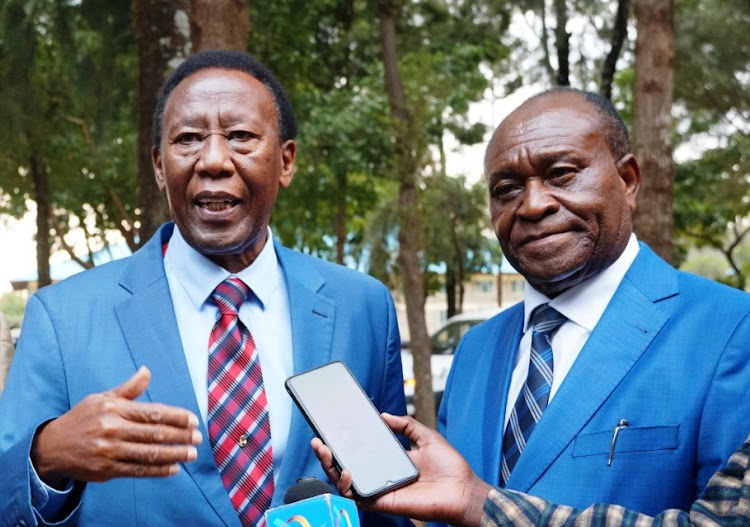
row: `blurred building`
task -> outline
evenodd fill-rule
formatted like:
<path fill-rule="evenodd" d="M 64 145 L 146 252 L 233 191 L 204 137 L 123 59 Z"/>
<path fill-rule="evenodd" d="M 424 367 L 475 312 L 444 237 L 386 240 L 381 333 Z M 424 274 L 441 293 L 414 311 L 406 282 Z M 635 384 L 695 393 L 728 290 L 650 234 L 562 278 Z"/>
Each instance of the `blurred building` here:
<path fill-rule="evenodd" d="M 503 258 L 498 274 L 473 274 L 464 284 L 464 295 L 462 312 L 467 313 L 500 307 L 505 308 L 523 300 L 524 278 Z M 428 334 L 432 334 L 447 318 L 447 301 L 445 291 L 440 291 L 428 297 L 425 303 L 425 315 Z M 398 323 L 402 339 L 409 340 L 409 331 L 406 314 L 406 308 L 402 291 L 392 291 L 396 307 Z"/>

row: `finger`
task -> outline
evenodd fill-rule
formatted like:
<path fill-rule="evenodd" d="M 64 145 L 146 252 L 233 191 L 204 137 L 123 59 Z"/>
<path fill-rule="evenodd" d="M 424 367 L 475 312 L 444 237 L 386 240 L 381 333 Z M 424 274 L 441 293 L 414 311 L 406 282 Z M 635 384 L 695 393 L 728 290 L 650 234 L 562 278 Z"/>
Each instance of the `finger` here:
<path fill-rule="evenodd" d="M 347 498 L 353 499 L 354 497 L 352 489 L 352 477 L 350 471 L 346 469 L 341 472 L 340 477 L 336 485 L 338 490 L 339 494 Z"/>
<path fill-rule="evenodd" d="M 160 465 L 146 465 L 137 463 L 125 462 L 119 462 L 113 464 L 106 473 L 93 473 L 89 479 L 91 481 L 106 481 L 113 478 L 120 477 L 168 477 L 176 475 L 180 470 L 180 465 L 176 463 Z"/>
<path fill-rule="evenodd" d="M 419 447 L 421 447 L 430 442 L 437 440 L 441 438 L 440 434 L 434 430 L 426 426 L 410 416 L 394 416 L 383 412 L 382 416 L 391 429 L 396 433 L 403 435 L 409 439 Z"/>
<path fill-rule="evenodd" d="M 137 372 L 122 384 L 114 388 L 110 392 L 106 392 L 118 397 L 121 397 L 132 400 L 138 397 L 144 393 L 150 381 L 151 375 L 149 369 L 142 365 Z"/>
<path fill-rule="evenodd" d="M 126 420 L 144 423 L 166 425 L 186 429 L 192 429 L 197 428 L 199 421 L 197 416 L 193 413 L 186 409 L 167 405 L 160 403 L 137 402 L 133 401 L 121 405 L 118 409 L 117 413 Z"/>
<path fill-rule="evenodd" d="M 196 445 L 202 443 L 202 433 L 196 428 L 192 428 L 178 427 L 160 424 L 146 424 L 130 421 L 123 421 L 124 425 L 121 425 L 117 431 L 111 431 L 112 435 L 116 432 L 118 437 L 124 441 L 136 443 L 169 444 L 179 444 Z"/>
<path fill-rule="evenodd" d="M 113 443 L 112 447 L 113 451 L 111 458 L 117 462 L 123 462 L 146 466 L 162 467 L 178 463 L 194 461 L 197 457 L 197 450 L 194 446 L 184 445 L 158 445 L 152 444 L 146 445 L 138 443 L 122 442 Z"/>
<path fill-rule="evenodd" d="M 337 484 L 341 476 L 339 471 L 334 463 L 332 453 L 328 447 L 318 438 L 311 439 L 311 446 L 319 460 L 324 471 L 329 479 L 336 484 Z"/>

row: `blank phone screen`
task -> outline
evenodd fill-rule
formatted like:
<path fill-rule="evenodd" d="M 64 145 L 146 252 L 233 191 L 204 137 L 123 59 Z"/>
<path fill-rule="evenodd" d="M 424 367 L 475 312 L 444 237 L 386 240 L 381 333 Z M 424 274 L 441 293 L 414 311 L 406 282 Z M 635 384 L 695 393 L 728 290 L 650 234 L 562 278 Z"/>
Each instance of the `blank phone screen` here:
<path fill-rule="evenodd" d="M 331 450 L 340 468 L 351 471 L 354 490 L 360 497 L 371 497 L 417 478 L 418 472 L 401 445 L 344 363 L 333 362 L 324 366 L 290 377 L 286 382 L 287 389 L 318 435 Z"/>

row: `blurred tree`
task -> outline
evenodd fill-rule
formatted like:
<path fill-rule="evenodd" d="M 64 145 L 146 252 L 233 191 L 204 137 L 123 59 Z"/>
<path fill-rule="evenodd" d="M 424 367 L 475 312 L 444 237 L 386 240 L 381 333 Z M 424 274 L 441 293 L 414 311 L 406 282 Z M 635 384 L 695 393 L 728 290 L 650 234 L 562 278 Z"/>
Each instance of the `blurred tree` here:
<path fill-rule="evenodd" d="M 427 242 L 425 248 L 424 262 L 431 267 L 424 269 L 425 273 L 440 264 L 445 278 L 440 286 L 445 288 L 447 300 L 447 318 L 463 311 L 464 283 L 473 273 L 492 273 L 502 258 L 496 238 L 486 236 L 492 229 L 486 209 L 487 199 L 486 185 L 481 181 L 470 187 L 464 176 L 450 177 L 443 173 L 438 173 L 424 179 L 425 187 L 422 197 L 421 214 L 423 221 L 424 238 Z M 428 281 L 428 294 L 432 292 Z"/>
<path fill-rule="evenodd" d="M 152 141 L 151 129 L 152 119 L 158 93 L 165 79 L 174 68 L 191 53 L 190 16 L 191 0 L 132 0 L 132 10 L 133 24 L 138 53 L 138 71 L 136 107 L 137 111 L 137 168 L 137 199 L 140 222 L 139 229 L 140 243 L 145 243 L 162 223 L 170 219 L 166 200 L 158 188 L 153 173 L 151 153 Z"/>
<path fill-rule="evenodd" d="M 25 300 L 22 295 L 17 292 L 8 292 L 0 295 L 0 313 L 3 313 L 6 317 L 11 328 L 19 327 L 22 320 L 25 307 Z"/>
<path fill-rule="evenodd" d="M 416 128 L 417 120 L 408 114 L 412 108 L 408 106 L 398 63 L 396 20 L 401 14 L 401 7 L 398 1 L 379 0 L 377 6 L 385 81 L 392 121 L 391 127 L 394 149 L 395 168 L 398 185 L 398 206 L 396 210 L 399 227 L 398 235 L 399 245 L 398 260 L 406 307 L 413 361 L 414 375 L 417 382 L 414 399 L 415 415 L 428 426 L 435 428 L 435 401 L 432 393 L 431 356 L 431 343 L 427 332 L 424 307 L 424 278 L 419 262 L 420 244 L 419 240 L 420 224 L 417 208 L 419 203 L 417 192 L 419 162 L 426 148 L 422 136 Z"/>
<path fill-rule="evenodd" d="M 638 199 L 639 207 L 633 219 L 634 230 L 640 239 L 648 244 L 658 254 L 668 262 L 672 262 L 674 250 L 673 243 L 674 224 L 673 205 L 674 163 L 672 153 L 672 121 L 671 114 L 674 80 L 674 28 L 673 24 L 674 0 L 635 0 L 635 13 L 637 24 L 634 71 L 633 152 L 639 161 L 643 172 L 643 178 Z"/>
<path fill-rule="evenodd" d="M 717 249 L 724 257 L 733 272 L 720 280 L 740 289 L 747 289 L 750 273 L 750 261 L 742 259 L 740 252 L 743 242 L 750 241 L 750 136 L 742 133 L 737 133 L 730 137 L 726 146 L 709 150 L 700 158 L 677 166 L 675 186 L 675 216 L 677 231 L 681 233 L 680 248 L 683 254 L 691 244 Z"/>
<path fill-rule="evenodd" d="M 247 0 L 192 0 L 190 19 L 190 30 L 193 52 L 211 49 L 229 49 L 243 52 L 247 50 L 250 26 Z"/>
<path fill-rule="evenodd" d="M 691 245 L 715 247 L 729 262 L 733 275 L 721 280 L 735 286 L 747 288 L 750 263 L 741 256 L 747 245 L 747 222 L 750 215 L 749 160 L 750 125 L 750 67 L 750 4 L 742 0 L 676 0 L 675 37 L 676 68 L 675 75 L 675 99 L 676 139 L 687 160 L 678 165 L 675 177 L 675 225 L 677 235 L 677 262 L 682 261 Z"/>
<path fill-rule="evenodd" d="M 128 137 L 121 132 L 130 128 L 128 118 L 132 113 L 132 99 L 128 99 L 127 79 L 133 65 L 126 58 L 131 51 L 127 37 L 122 39 L 123 11 L 127 22 L 127 10 L 114 10 L 99 19 L 100 10 L 90 10 L 92 2 L 69 3 L 50 1 L 31 2 L 13 1 L 5 4 L 0 14 L 4 37 L 2 41 L 0 103 L 9 125 L 2 130 L 3 153 L 0 172 L 1 208 L 19 218 L 24 213 L 29 199 L 36 201 L 37 217 L 37 257 L 40 287 L 49 282 L 49 255 L 54 248 L 69 248 L 65 236 L 70 228 L 69 219 L 93 216 L 95 221 L 86 232 L 93 237 L 101 237 L 104 229 L 126 229 L 129 224 L 126 220 L 128 183 L 133 173 L 123 169 L 131 158 Z M 56 242 L 54 246 L 50 233 L 54 233 Z"/>
<path fill-rule="evenodd" d="M 379 83 L 377 61 L 372 57 L 377 50 L 374 25 L 363 13 L 368 10 L 367 2 L 335 1 L 309 3 L 296 0 L 283 0 L 262 8 L 250 7 L 253 27 L 264 29 L 252 34 L 251 51 L 272 68 L 283 82 L 293 101 L 299 122 L 297 173 L 293 185 L 280 194 L 273 220 L 274 232 L 286 243 L 310 253 L 342 263 L 353 264 L 361 253 L 362 233 L 366 214 L 379 199 L 379 180 L 391 171 L 390 146 L 387 123 L 387 101 Z M 299 13 L 294 19 L 287 16 L 289 12 Z"/>
<path fill-rule="evenodd" d="M 592 2 L 584 0 L 515 0 L 507 3 L 515 8 L 517 27 L 524 18 L 529 29 L 520 34 L 503 36 L 503 40 L 514 50 L 510 61 L 499 65 L 498 73 L 507 95 L 524 84 L 538 83 L 561 86 L 573 86 L 596 91 L 608 98 L 612 98 L 612 88 L 618 61 L 624 53 L 629 61 L 628 32 L 628 21 L 632 0 Z"/>
<path fill-rule="evenodd" d="M 9 1 L 3 6 L 2 17 L 3 36 L 2 71 L 2 81 L 0 85 L 2 92 L 2 111 L 8 125 L 0 131 L 4 153 L 0 158 L 3 164 L 1 188 L 6 189 L 4 206 L 19 216 L 25 211 L 26 199 L 33 198 L 37 205 L 36 225 L 38 284 L 44 286 L 50 283 L 49 257 L 50 253 L 50 215 L 51 207 L 47 165 L 46 161 L 48 145 L 46 124 L 54 119 L 56 107 L 61 100 L 56 93 L 54 75 L 60 72 L 51 65 L 52 46 L 46 46 L 41 31 L 49 32 L 49 27 L 44 27 L 33 11 L 27 13 L 24 1 Z M 40 73 L 44 69 L 47 75 Z"/>

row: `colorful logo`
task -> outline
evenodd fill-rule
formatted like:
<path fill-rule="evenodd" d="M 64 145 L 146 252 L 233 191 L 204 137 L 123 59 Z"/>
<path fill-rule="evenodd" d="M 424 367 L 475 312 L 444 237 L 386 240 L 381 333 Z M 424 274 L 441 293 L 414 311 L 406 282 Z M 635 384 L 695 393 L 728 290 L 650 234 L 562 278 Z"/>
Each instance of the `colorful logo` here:
<path fill-rule="evenodd" d="M 296 515 L 289 518 L 281 527 L 312 527 L 312 526 L 305 516 L 300 515 Z M 336 527 L 353 527 L 351 520 L 348 513 L 344 508 L 337 511 L 336 518 Z"/>
<path fill-rule="evenodd" d="M 304 516 L 296 515 L 287 520 L 282 527 L 290 526 L 292 527 L 296 526 L 305 527 L 311 527 L 311 525 L 307 519 Z"/>
<path fill-rule="evenodd" d="M 345 509 L 339 509 L 337 516 L 337 527 L 352 527 L 352 523 L 348 513 Z M 342 522 L 342 518 L 346 522 L 344 523 Z"/>

